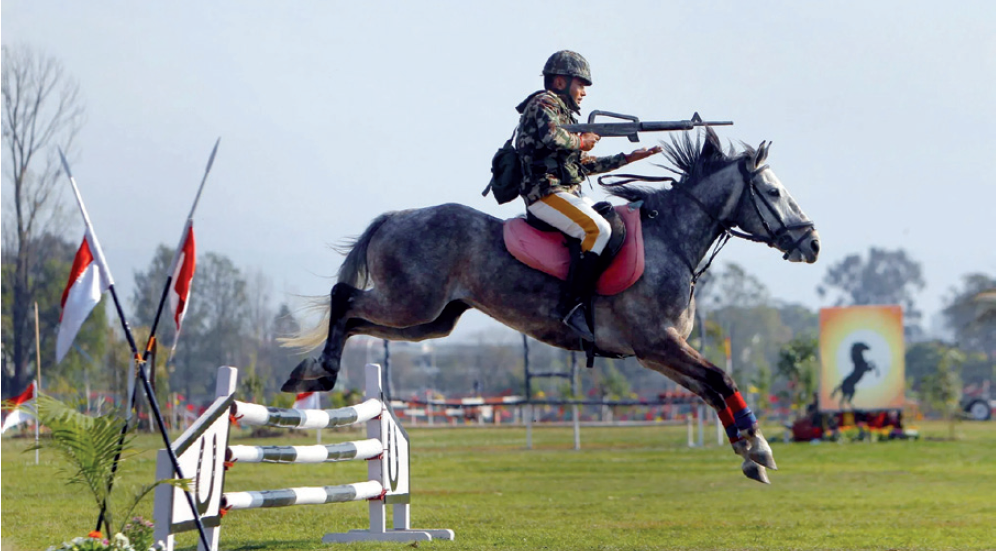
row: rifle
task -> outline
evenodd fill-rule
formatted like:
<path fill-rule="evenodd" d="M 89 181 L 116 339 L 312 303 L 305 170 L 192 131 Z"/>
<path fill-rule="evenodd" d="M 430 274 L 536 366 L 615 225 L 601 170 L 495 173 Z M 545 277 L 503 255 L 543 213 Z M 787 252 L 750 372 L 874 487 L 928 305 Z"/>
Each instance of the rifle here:
<path fill-rule="evenodd" d="M 694 113 L 690 120 L 670 121 L 656 121 L 642 122 L 637 117 L 609 112 L 595 110 L 590 113 L 587 124 L 575 124 L 565 125 L 560 127 L 568 131 L 582 133 L 591 132 L 603 137 L 626 137 L 632 142 L 638 142 L 638 132 L 690 130 L 696 127 L 725 126 L 733 125 L 732 121 L 703 121 L 698 113 Z M 594 123 L 596 116 L 602 116 L 631 121 L 624 123 Z"/>

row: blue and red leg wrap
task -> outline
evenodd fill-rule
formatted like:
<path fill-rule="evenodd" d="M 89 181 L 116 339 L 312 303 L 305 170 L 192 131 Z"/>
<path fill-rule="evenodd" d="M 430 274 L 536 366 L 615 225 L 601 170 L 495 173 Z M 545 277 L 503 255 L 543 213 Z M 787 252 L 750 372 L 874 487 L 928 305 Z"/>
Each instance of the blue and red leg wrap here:
<path fill-rule="evenodd" d="M 734 417 L 729 409 L 727 408 L 718 412 L 718 417 L 722 424 L 728 437 L 730 443 L 736 442 L 739 438 L 738 429 L 735 423 Z"/>
<path fill-rule="evenodd" d="M 758 421 L 753 413 L 749 408 L 739 392 L 737 390 L 735 393 L 725 398 L 725 402 L 733 417 L 735 426 L 741 430 L 748 430 L 753 428 Z"/>

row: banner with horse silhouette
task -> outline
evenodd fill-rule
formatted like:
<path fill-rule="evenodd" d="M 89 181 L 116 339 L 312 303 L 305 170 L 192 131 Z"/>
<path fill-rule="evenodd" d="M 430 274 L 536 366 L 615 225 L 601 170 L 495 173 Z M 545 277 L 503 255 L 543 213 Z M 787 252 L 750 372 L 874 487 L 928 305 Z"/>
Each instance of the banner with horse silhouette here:
<path fill-rule="evenodd" d="M 825 308 L 820 311 L 820 355 L 821 365 L 818 398 L 819 409 L 824 412 L 887 410 L 901 409 L 904 404 L 905 376 L 903 318 L 902 308 L 898 305 Z"/>

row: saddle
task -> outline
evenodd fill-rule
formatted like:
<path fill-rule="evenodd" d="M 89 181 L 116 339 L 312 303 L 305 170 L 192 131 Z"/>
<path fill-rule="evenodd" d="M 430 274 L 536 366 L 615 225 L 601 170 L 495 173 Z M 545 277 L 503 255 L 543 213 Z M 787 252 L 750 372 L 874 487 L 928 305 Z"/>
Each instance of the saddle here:
<path fill-rule="evenodd" d="M 614 207 L 607 202 L 594 204 L 594 209 L 610 222 L 612 229 L 611 239 L 600 257 L 601 274 L 596 284 L 596 293 L 605 296 L 615 295 L 629 288 L 640 278 L 644 270 L 644 251 L 640 212 L 640 204 L 636 203 Z M 506 220 L 503 226 L 503 236 L 506 248 L 514 258 L 533 268 L 563 280 L 567 279 L 572 254 L 578 254 L 581 245 L 578 240 L 569 237 L 529 214 L 527 218 L 519 217 Z"/>

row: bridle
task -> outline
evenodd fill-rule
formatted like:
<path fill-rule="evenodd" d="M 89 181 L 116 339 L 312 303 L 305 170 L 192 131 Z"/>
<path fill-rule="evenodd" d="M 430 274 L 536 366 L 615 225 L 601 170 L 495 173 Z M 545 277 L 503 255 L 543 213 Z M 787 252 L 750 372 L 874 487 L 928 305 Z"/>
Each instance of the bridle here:
<path fill-rule="evenodd" d="M 758 178 L 763 171 L 769 169 L 769 165 L 764 165 L 753 170 L 747 169 L 747 158 L 745 162 L 739 162 L 739 170 L 742 176 L 744 185 L 742 194 L 744 198 L 744 189 L 747 188 L 752 199 L 752 205 L 767 234 L 765 237 L 732 229 L 734 225 L 729 221 L 722 220 L 718 221 L 726 230 L 737 237 L 765 244 L 785 251 L 783 258 L 786 261 L 794 250 L 799 250 L 802 254 L 806 254 L 800 246 L 809 233 L 805 232 L 796 240 L 792 241 L 791 231 L 814 228 L 814 223 L 809 221 L 803 222 L 799 224 L 787 225 L 771 202 L 764 195 L 759 189 Z M 770 225 L 760 208 L 760 203 L 765 206 L 774 219 L 779 223 L 779 227 L 774 230 Z M 784 247 L 779 245 L 790 243 Z"/>
<path fill-rule="evenodd" d="M 809 232 L 805 232 L 793 242 L 790 232 L 797 230 L 814 228 L 814 223 L 809 221 L 798 224 L 789 225 L 781 218 L 780 214 L 759 188 L 759 178 L 762 172 L 769 169 L 769 165 L 748 169 L 749 158 L 737 160 L 739 171 L 742 177 L 740 189 L 733 192 L 726 202 L 720 216 L 716 216 L 702 201 L 674 178 L 667 176 L 660 177 L 628 174 L 602 176 L 597 179 L 601 186 L 613 187 L 639 181 L 646 182 L 672 182 L 672 189 L 678 191 L 699 207 L 713 222 L 713 227 L 721 227 L 721 232 L 704 266 L 699 270 L 695 270 L 687 259 L 686 261 L 693 275 L 692 285 L 695 286 L 697 279 L 706 272 L 713 260 L 732 236 L 750 241 L 762 243 L 785 251 L 782 259 L 787 260 L 795 249 L 805 253 L 800 247 Z M 735 229 L 736 223 L 728 217 L 746 197 L 746 189 L 751 200 L 753 208 L 767 234 L 759 235 L 751 232 Z M 774 229 L 763 214 L 764 207 L 780 225 Z M 604 179 L 619 179 L 611 182 L 604 182 Z M 654 217 L 657 211 L 649 214 Z"/>

